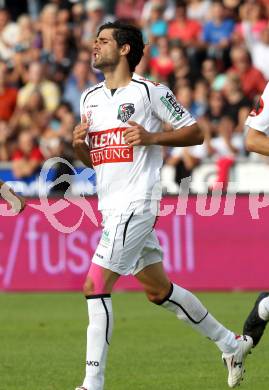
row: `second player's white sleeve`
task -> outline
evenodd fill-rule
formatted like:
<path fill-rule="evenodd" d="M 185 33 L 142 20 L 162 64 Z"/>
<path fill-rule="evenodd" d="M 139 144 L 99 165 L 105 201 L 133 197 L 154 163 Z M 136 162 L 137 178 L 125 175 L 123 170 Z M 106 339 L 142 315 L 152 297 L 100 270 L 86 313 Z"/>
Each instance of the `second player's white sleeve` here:
<path fill-rule="evenodd" d="M 152 88 L 151 93 L 152 109 L 154 113 L 160 120 L 170 124 L 175 129 L 176 129 L 194 124 L 196 121 L 192 116 L 176 99 L 174 95 L 171 90 L 167 87 L 163 85 L 159 85 Z"/>
<path fill-rule="evenodd" d="M 269 136 L 269 83 L 267 83 L 263 93 L 259 99 L 259 100 L 256 105 L 252 110 L 247 118 L 246 123 L 245 121 L 246 126 L 265 133 Z"/>

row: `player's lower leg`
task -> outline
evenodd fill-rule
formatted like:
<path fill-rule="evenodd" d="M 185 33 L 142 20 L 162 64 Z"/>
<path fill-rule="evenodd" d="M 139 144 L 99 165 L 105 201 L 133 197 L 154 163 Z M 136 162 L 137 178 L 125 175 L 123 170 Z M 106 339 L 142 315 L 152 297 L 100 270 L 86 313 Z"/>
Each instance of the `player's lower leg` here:
<path fill-rule="evenodd" d="M 156 304 L 160 305 L 175 314 L 178 318 L 183 320 L 204 335 L 215 342 L 219 349 L 223 352 L 222 357 L 226 364 L 228 369 L 228 386 L 233 387 L 238 385 L 243 377 L 244 369 L 244 360 L 252 346 L 252 339 L 247 336 L 237 336 L 217 321 L 206 309 L 198 299 L 193 294 L 177 285 L 170 283 L 164 271 L 161 263 L 157 263 L 146 267 L 136 275 L 137 279 L 142 283 L 149 300 Z"/>
<path fill-rule="evenodd" d="M 253 340 L 253 346 L 255 347 L 259 342 L 264 332 L 266 326 L 269 320 L 269 292 L 262 292 L 258 297 L 255 303 L 253 308 L 249 314 L 244 324 L 243 330 L 244 334 L 251 336 Z"/>
<path fill-rule="evenodd" d="M 87 297 L 87 301 L 89 318 L 89 324 L 87 330 L 87 340 L 86 363 L 86 372 L 82 387 L 88 390 L 103 390 L 104 384 L 104 376 L 107 354 L 108 348 L 112 334 L 113 324 L 113 315 L 111 298 L 109 294 L 102 294 L 104 295 L 92 296 Z"/>
<path fill-rule="evenodd" d="M 84 380 L 82 385 L 75 390 L 103 390 L 104 384 L 104 376 L 107 356 L 108 348 L 112 334 L 113 326 L 113 317 L 112 302 L 110 293 L 119 275 L 113 272 L 95 264 L 92 264 L 84 286 L 84 294 L 87 300 L 88 315 L 89 319 L 89 324 L 87 328 L 86 366 L 86 371 Z"/>
<path fill-rule="evenodd" d="M 231 388 L 237 386 L 243 378 L 244 370 L 244 361 L 252 346 L 252 339 L 247 336 L 237 336 L 232 332 L 226 328 L 213 317 L 193 294 L 177 285 L 173 284 L 168 295 L 160 302 L 158 304 L 167 309 L 175 313 L 178 318 L 183 320 L 196 329 L 205 336 L 215 342 L 218 347 L 223 353 L 222 358 L 228 369 L 228 384 Z"/>
<path fill-rule="evenodd" d="M 178 318 L 186 322 L 205 336 L 214 341 L 221 351 L 227 353 L 233 352 L 237 349 L 238 342 L 236 339 L 235 334 L 226 328 L 221 324 L 210 314 L 197 297 L 187 290 L 175 284 L 171 284 L 171 289 L 167 297 L 165 297 L 163 301 L 158 303 L 160 305 L 170 311 L 175 313 Z"/>

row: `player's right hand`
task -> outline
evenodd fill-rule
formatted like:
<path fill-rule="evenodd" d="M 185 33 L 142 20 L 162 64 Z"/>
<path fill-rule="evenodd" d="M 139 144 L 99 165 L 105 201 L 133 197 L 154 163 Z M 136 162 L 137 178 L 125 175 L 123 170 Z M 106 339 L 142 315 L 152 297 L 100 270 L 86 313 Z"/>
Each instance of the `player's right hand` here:
<path fill-rule="evenodd" d="M 85 115 L 82 115 L 82 119 L 81 123 L 76 126 L 75 127 L 73 133 L 73 141 L 72 143 L 74 148 L 82 146 L 84 143 L 85 145 L 85 141 L 89 126 L 87 119 Z"/>

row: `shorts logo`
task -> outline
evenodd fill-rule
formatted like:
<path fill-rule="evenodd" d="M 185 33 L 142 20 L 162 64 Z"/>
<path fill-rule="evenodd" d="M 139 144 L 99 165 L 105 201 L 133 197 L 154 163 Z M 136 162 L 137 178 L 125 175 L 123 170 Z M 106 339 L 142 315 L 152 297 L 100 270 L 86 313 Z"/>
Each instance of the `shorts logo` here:
<path fill-rule="evenodd" d="M 127 122 L 134 113 L 135 111 L 134 104 L 132 103 L 125 103 L 121 105 L 120 105 L 118 109 L 118 114 L 117 119 L 120 119 L 123 123 Z"/>
<path fill-rule="evenodd" d="M 91 160 L 93 165 L 96 166 L 107 163 L 133 162 L 133 148 L 125 144 L 124 138 L 123 134 L 127 127 L 117 128 L 111 129 L 95 132 L 88 132 L 89 137 L 90 151 Z"/>
<path fill-rule="evenodd" d="M 109 247 L 109 246 L 111 242 L 110 238 L 110 234 L 109 230 L 104 230 L 102 234 L 101 241 L 100 239 L 100 244 L 105 247 Z M 100 257 L 100 256 L 101 255 L 97 256 Z"/>

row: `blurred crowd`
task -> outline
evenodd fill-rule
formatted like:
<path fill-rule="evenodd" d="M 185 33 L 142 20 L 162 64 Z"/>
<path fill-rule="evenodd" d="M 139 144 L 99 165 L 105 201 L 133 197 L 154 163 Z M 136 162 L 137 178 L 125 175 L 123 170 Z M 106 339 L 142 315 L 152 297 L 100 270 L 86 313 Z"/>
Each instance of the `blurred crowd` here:
<path fill-rule="evenodd" d="M 136 24 L 142 29 L 146 45 L 145 54 L 135 72 L 168 85 L 172 89 L 178 101 L 189 110 L 199 122 L 205 134 L 205 143 L 200 146 L 184 148 L 164 148 L 166 176 L 173 175 L 176 168 L 176 180 L 178 184 L 182 178 L 189 175 L 193 168 L 206 158 L 215 161 L 218 168 L 217 181 L 227 183 L 230 167 L 242 156 L 246 156 L 243 139 L 245 118 L 269 79 L 269 0 L 226 0 L 222 1 L 200 0 L 116 0 L 112 1 L 98 0 L 59 0 L 36 1 L 37 11 L 28 6 L 28 12 L 14 17 L 7 6 L 0 9 L 0 162 L 12 161 L 14 176 L 24 179 L 38 172 L 44 160 L 58 155 L 73 163 L 74 157 L 71 145 L 72 131 L 75 124 L 79 119 L 79 101 L 82 91 L 102 80 L 102 75 L 91 66 L 91 45 L 100 24 L 117 19 Z M 164 130 L 172 130 L 166 126 Z"/>

